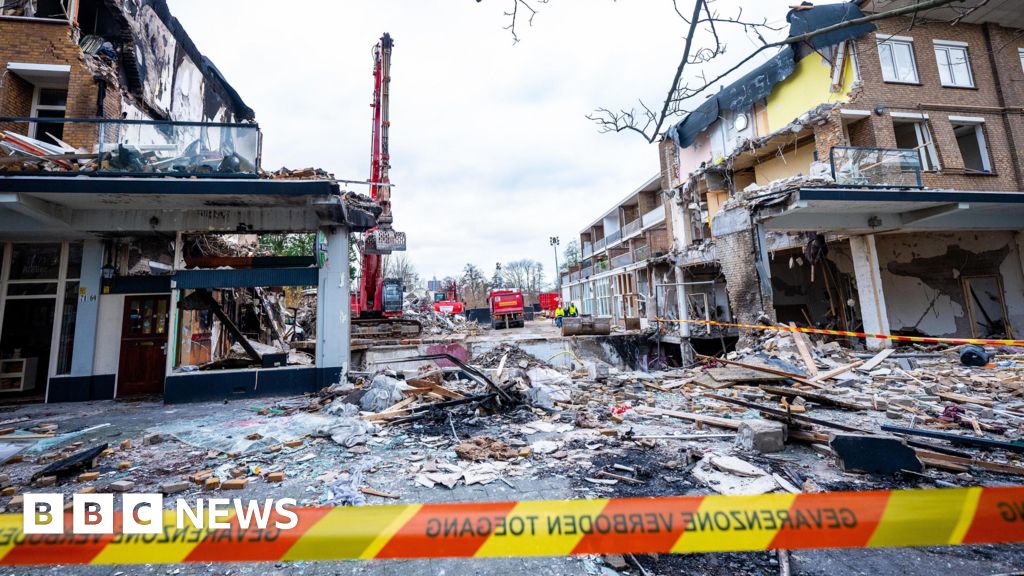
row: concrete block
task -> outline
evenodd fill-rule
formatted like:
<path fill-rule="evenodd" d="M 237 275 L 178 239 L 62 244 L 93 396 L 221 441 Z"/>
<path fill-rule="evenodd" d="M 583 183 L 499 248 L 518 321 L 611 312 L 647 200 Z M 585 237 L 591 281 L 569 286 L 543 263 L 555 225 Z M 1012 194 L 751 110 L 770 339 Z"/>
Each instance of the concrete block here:
<path fill-rule="evenodd" d="M 188 489 L 192 485 L 188 482 L 184 481 L 175 481 L 173 482 L 166 482 L 159 485 L 158 491 L 163 494 L 166 495 L 182 492 Z"/>
<path fill-rule="evenodd" d="M 787 430 L 784 424 L 777 422 L 765 420 L 752 420 L 743 422 L 738 430 L 737 443 L 745 450 L 751 450 L 761 453 L 771 453 L 783 451 L 785 447 L 785 442 L 787 435 Z"/>
<path fill-rule="evenodd" d="M 77 479 L 80 482 L 86 482 L 95 480 L 100 477 L 100 473 L 95 471 L 86 472 L 79 475 Z"/>
<path fill-rule="evenodd" d="M 149 435 L 144 436 L 143 441 L 143 445 L 152 445 L 162 443 L 164 440 L 164 436 L 159 433 L 147 434 Z"/>
<path fill-rule="evenodd" d="M 205 479 L 203 483 L 203 491 L 209 491 L 218 489 L 221 485 L 220 479 L 216 477 L 210 477 Z"/>
<path fill-rule="evenodd" d="M 248 478 L 236 478 L 225 481 L 222 485 L 222 490 L 241 490 L 245 488 L 248 483 Z"/>
<path fill-rule="evenodd" d="M 268 474 L 266 478 L 267 482 L 282 482 L 285 478 L 284 472 L 273 472 Z"/>
<path fill-rule="evenodd" d="M 120 480 L 110 484 L 109 487 L 110 490 L 116 492 L 128 492 L 135 488 L 135 482 L 128 480 Z"/>

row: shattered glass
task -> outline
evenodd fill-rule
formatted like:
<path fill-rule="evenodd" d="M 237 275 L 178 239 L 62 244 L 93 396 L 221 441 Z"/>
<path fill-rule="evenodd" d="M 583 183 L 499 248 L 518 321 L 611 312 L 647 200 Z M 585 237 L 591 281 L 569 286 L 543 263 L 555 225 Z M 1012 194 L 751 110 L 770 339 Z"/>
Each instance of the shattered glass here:
<path fill-rule="evenodd" d="M 831 162 L 836 184 L 848 186 L 883 187 L 921 187 L 921 160 L 917 151 L 908 149 L 833 147 L 831 154 Z"/>

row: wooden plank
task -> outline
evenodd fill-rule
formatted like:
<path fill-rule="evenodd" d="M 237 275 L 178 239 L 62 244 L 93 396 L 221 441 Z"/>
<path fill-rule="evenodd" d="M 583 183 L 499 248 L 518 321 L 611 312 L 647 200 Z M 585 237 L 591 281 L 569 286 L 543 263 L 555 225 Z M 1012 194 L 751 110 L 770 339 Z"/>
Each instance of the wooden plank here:
<path fill-rule="evenodd" d="M 809 401 L 826 406 L 831 406 L 855 411 L 872 409 L 871 407 L 820 394 L 810 391 L 789 388 L 769 386 L 761 386 L 761 390 L 769 394 L 791 398 L 799 396 Z"/>
<path fill-rule="evenodd" d="M 922 449 L 918 449 L 917 452 L 920 458 L 942 463 L 953 464 L 969 467 L 976 467 L 991 471 L 1020 476 L 1024 476 L 1024 467 L 990 462 L 968 458 L 963 458 L 955 456 L 943 454 Z"/>
<path fill-rule="evenodd" d="M 725 366 L 727 367 L 705 368 L 704 372 L 708 374 L 714 379 L 718 381 L 741 382 L 775 381 L 785 380 L 785 377 L 773 374 L 768 374 L 744 368 L 740 368 L 732 366 Z"/>
<path fill-rule="evenodd" d="M 862 365 L 858 370 L 865 372 L 869 372 L 873 370 L 883 361 L 895 352 L 895 348 L 887 348 L 882 350 Z"/>
<path fill-rule="evenodd" d="M 941 399 L 962 404 L 966 403 L 979 405 L 989 407 L 993 406 L 993 401 L 989 399 L 968 396 L 954 393 L 938 392 L 936 395 Z"/>
<path fill-rule="evenodd" d="M 410 412 L 404 408 L 406 408 L 418 400 L 417 396 L 411 396 L 406 398 L 378 413 L 365 416 L 364 419 L 370 421 L 385 420 L 394 417 L 406 416 Z"/>
<path fill-rule="evenodd" d="M 810 380 L 815 382 L 819 382 L 833 378 L 860 366 L 865 362 L 861 360 L 857 361 L 847 365 L 838 367 L 832 370 L 819 374 Z"/>
<path fill-rule="evenodd" d="M 818 375 L 818 371 L 812 355 L 810 351 L 809 342 L 805 334 L 793 331 L 791 334 L 811 379 Z M 796 323 L 790 322 L 789 327 L 796 329 Z"/>
<path fill-rule="evenodd" d="M 740 426 L 741 422 L 717 417 L 691 413 L 641 406 L 639 406 L 634 409 L 639 414 L 644 415 L 667 416 L 679 419 L 695 422 L 699 422 L 713 426 L 737 431 Z"/>
<path fill-rule="evenodd" d="M 801 375 L 791 373 L 776 369 L 763 366 L 747 364 L 735 361 L 719 358 L 700 355 L 698 353 L 697 358 L 708 361 L 713 361 L 766 373 L 784 377 L 812 387 L 824 389 L 829 389 L 829 387 L 820 383 L 812 381 Z"/>

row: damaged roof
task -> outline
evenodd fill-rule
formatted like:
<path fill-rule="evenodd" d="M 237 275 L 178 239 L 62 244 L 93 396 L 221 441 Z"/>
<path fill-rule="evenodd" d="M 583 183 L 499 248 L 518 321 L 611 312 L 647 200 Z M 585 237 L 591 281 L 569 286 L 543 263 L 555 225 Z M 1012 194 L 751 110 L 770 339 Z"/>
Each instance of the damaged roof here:
<path fill-rule="evenodd" d="M 768 97 L 776 85 L 794 73 L 797 58 L 794 43 L 784 47 L 770 60 L 725 87 L 668 130 L 666 135 L 682 148 L 692 145 L 698 135 L 719 119 L 722 110 L 744 110 L 750 108 L 754 102 Z M 788 12 L 787 19 L 790 23 L 789 37 L 795 37 L 865 16 L 855 2 L 817 6 L 806 2 Z M 872 24 L 866 23 L 843 28 L 814 37 L 808 41 L 812 47 L 819 48 L 868 34 L 877 28 Z"/>

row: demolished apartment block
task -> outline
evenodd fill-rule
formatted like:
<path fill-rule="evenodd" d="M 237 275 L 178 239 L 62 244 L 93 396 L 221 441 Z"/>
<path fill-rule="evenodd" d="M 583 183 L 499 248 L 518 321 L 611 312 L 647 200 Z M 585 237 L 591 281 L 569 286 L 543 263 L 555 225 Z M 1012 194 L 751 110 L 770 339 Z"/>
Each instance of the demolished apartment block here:
<path fill-rule="evenodd" d="M 783 48 L 768 61 L 717 93 L 669 130 L 661 145 L 662 187 L 670 198 L 681 303 L 691 298 L 694 284 L 711 276 L 724 280 L 732 316 L 740 325 L 773 322 L 857 332 L 940 337 L 1016 338 L 1024 327 L 1024 196 L 1021 164 L 1024 159 L 1024 19 L 1005 2 L 970 11 L 951 26 L 957 14 L 950 10 L 928 12 L 942 21 L 896 17 L 842 28 Z M 795 9 L 788 14 L 791 37 L 904 4 L 863 1 Z M 684 320 L 720 320 L 685 306 L 679 309 Z M 700 324 L 675 323 L 676 338 L 690 337 Z M 888 345 L 871 339 L 869 347 Z"/>
<path fill-rule="evenodd" d="M 342 190 L 328 175 L 314 170 L 265 174 L 260 167 L 261 133 L 251 110 L 208 59 L 199 52 L 163 0 L 82 0 L 70 3 L 5 1 L 0 19 L 0 233 L 0 402 L 92 400 L 160 393 L 169 401 L 311 391 L 339 381 L 348 363 L 349 297 L 348 234 L 373 227 L 379 207 Z M 283 333 L 282 287 L 317 287 L 315 358 L 293 363 Z M 310 233 L 321 232 L 317 257 L 271 258 L 238 250 L 239 245 L 262 233 Z M 241 363 L 213 362 L 234 346 Z M 210 235 L 234 235 L 235 241 Z"/>
<path fill-rule="evenodd" d="M 579 237 L 581 261 L 569 267 L 561 279 L 563 302 L 576 302 L 581 314 L 608 317 L 617 325 L 635 329 L 656 317 L 656 310 L 665 308 L 666 298 L 672 300 L 671 286 L 665 287 L 672 282 L 672 267 L 668 257 L 672 247 L 671 222 L 666 219 L 667 207 L 658 177 L 654 176 L 582 230 Z"/>

